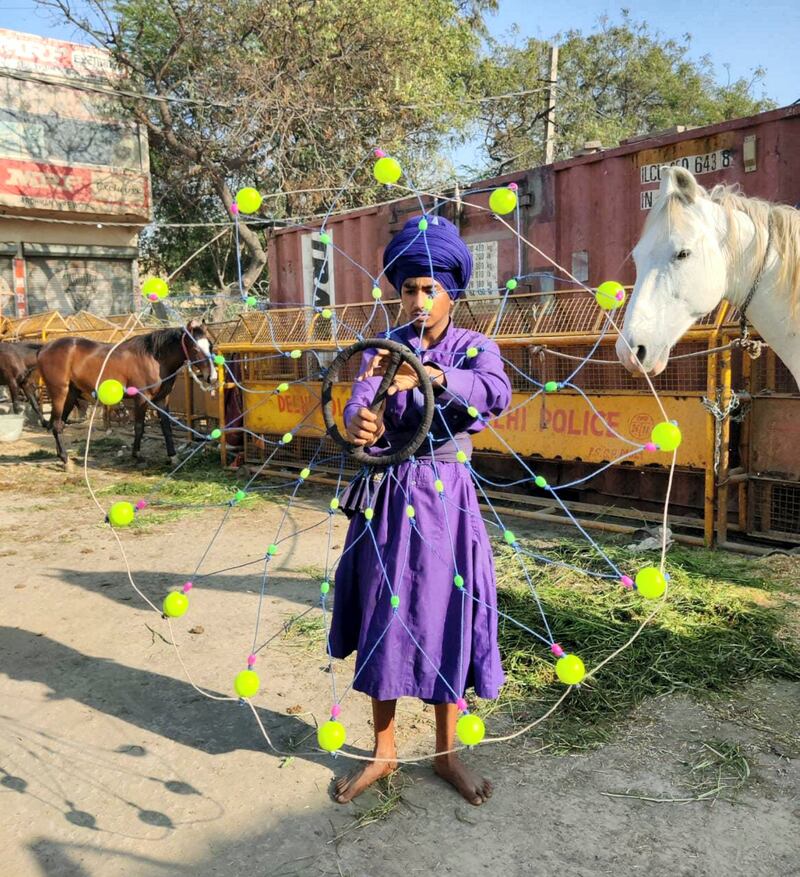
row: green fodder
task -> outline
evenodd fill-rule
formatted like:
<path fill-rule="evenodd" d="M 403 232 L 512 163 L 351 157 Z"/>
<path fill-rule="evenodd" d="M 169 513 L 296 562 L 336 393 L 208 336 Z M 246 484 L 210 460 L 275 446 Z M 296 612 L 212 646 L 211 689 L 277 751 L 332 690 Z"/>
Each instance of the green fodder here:
<path fill-rule="evenodd" d="M 555 744 L 574 748 L 594 745 L 608 739 L 614 725 L 646 699 L 681 690 L 696 696 L 727 691 L 757 677 L 800 679 L 800 646 L 791 631 L 796 589 L 789 576 L 773 574 L 768 561 L 734 558 L 713 552 L 681 548 L 668 555 L 667 570 L 671 577 L 666 602 L 631 644 L 570 696 L 543 730 Z M 629 640 L 657 604 L 625 590 L 615 580 L 597 580 L 572 570 L 539 564 L 503 549 L 497 563 L 499 609 L 537 632 L 544 632 L 543 620 L 519 564 L 524 563 L 555 637 L 565 650 L 579 655 L 589 670 Z M 484 712 L 507 711 L 519 722 L 540 716 L 565 690 L 554 674 L 555 660 L 547 648 L 511 622 L 500 618 L 499 641 L 507 681 L 498 700 L 481 706 Z M 589 548 L 570 540 L 562 540 L 547 549 L 547 555 L 582 568 L 602 569 Z M 625 570 L 658 563 L 658 557 L 633 557 L 619 548 L 609 547 L 608 553 Z"/>

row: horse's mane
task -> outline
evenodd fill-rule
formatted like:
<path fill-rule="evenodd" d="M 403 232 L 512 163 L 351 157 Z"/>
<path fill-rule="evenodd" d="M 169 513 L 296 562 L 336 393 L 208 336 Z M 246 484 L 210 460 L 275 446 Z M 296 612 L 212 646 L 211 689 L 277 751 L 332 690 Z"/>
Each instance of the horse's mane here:
<path fill-rule="evenodd" d="M 184 331 L 183 327 L 172 327 L 158 330 L 145 334 L 135 336 L 124 343 L 128 348 L 151 355 L 158 360 L 165 350 L 176 344 L 179 344 Z"/>
<path fill-rule="evenodd" d="M 716 185 L 707 196 L 726 213 L 728 234 L 725 244 L 730 266 L 742 276 L 755 278 L 764 258 L 770 224 L 771 247 L 779 256 L 781 263 L 778 283 L 788 290 L 790 311 L 794 316 L 800 309 L 800 211 L 788 205 L 771 203 L 763 199 L 743 196 L 736 186 Z M 679 226 L 685 218 L 685 202 L 680 193 L 676 192 L 656 200 L 645 224 L 645 232 L 665 213 L 671 226 Z M 738 211 L 744 213 L 753 223 L 755 230 L 755 246 L 745 250 L 740 244 L 737 225 L 732 214 Z"/>

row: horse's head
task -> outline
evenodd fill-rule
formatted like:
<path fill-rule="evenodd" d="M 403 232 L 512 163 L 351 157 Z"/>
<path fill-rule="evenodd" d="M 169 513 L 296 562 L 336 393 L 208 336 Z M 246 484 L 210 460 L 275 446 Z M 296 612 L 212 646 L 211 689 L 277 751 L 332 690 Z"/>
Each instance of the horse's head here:
<path fill-rule="evenodd" d="M 212 343 L 204 324 L 197 320 L 192 319 L 186 326 L 183 337 L 184 341 L 184 348 L 189 369 L 194 377 L 207 388 L 216 387 L 217 379 L 216 369 L 213 359 Z"/>
<path fill-rule="evenodd" d="M 666 367 L 671 349 L 695 321 L 715 309 L 725 295 L 728 278 L 727 258 L 725 253 L 726 225 L 719 209 L 689 171 L 679 167 L 662 168 L 660 187 L 641 237 L 633 252 L 636 269 L 636 282 L 626 313 L 623 330 L 616 346 L 617 355 L 624 366 L 634 374 L 644 371 L 657 376 Z"/>

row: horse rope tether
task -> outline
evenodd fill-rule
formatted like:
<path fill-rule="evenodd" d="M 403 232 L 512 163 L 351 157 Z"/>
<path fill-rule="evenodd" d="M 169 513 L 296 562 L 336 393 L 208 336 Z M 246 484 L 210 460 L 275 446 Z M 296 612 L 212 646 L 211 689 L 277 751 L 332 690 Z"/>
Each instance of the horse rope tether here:
<path fill-rule="evenodd" d="M 523 246 L 539 254 L 593 298 L 605 317 L 599 339 L 564 380 L 538 380 L 502 355 L 490 336 L 485 346 L 457 345 L 442 373 L 460 369 L 466 375 L 481 362 L 502 366 L 531 389 L 524 401 L 501 413 L 484 415 L 466 393 L 437 391 L 413 346 L 401 339 L 412 334 L 413 326 L 393 326 L 379 286 L 384 274 L 359 265 L 373 287 L 373 304 L 365 324 L 357 330 L 342 323 L 334 307 L 308 307 L 309 314 L 328 323 L 338 354 L 326 369 L 312 350 L 307 357 L 311 364 L 301 382 L 321 381 L 322 394 L 313 410 L 275 441 L 249 430 L 247 415 L 265 399 L 287 392 L 289 381 L 264 389 L 246 387 L 249 406 L 236 417 L 205 434 L 178 421 L 161 402 L 160 389 L 176 375 L 165 371 L 140 386 L 127 381 L 119 351 L 129 340 L 108 351 L 94 383 L 99 403 L 119 402 L 118 386 L 109 396 L 102 392 L 105 380 L 115 380 L 141 406 L 155 409 L 163 421 L 191 431 L 199 440 L 170 472 L 173 476 L 197 454 L 227 433 L 245 433 L 269 449 L 262 463 L 224 505 L 222 520 L 201 550 L 197 564 L 178 575 L 160 605 L 142 594 L 128 561 L 123 528 L 158 502 L 158 497 L 130 497 L 105 508 L 92 487 L 88 459 L 97 404 L 92 411 L 84 456 L 84 473 L 91 496 L 109 522 L 132 586 L 155 613 L 164 616 L 168 637 L 192 686 L 207 698 L 246 702 L 268 747 L 279 753 L 257 709 L 259 697 L 269 697 L 255 668 L 270 642 L 262 630 L 267 621 L 267 590 L 273 558 L 301 534 L 290 531 L 290 509 L 319 469 L 338 472 L 326 516 L 317 526 L 325 531 L 324 573 L 318 587 L 318 609 L 325 633 L 325 664 L 330 687 L 329 719 L 319 723 L 317 741 L 321 749 L 355 759 L 375 760 L 347 748 L 344 711 L 353 686 L 387 636 L 406 643 L 416 663 L 436 679 L 459 710 L 458 739 L 465 746 L 513 739 L 545 720 L 564 700 L 625 651 L 659 610 L 668 594 L 666 562 L 669 499 L 682 438 L 678 424 L 670 420 L 646 369 L 650 353 L 631 333 L 626 316 L 624 332 L 614 318 L 626 305 L 626 291 L 611 280 L 592 288 L 580 282 L 522 235 L 517 191 L 512 185 L 489 191 L 489 207 L 469 201 L 486 196 L 486 190 L 459 193 L 460 202 L 470 209 L 487 211 L 519 241 L 517 273 L 500 290 L 502 299 L 494 330 L 498 331 L 505 304 L 523 276 Z M 390 558 L 378 556 L 383 580 L 384 620 L 359 655 L 353 679 L 343 686 L 329 643 L 333 572 L 344 561 L 333 550 L 333 518 L 345 508 L 367 544 L 379 545 L 375 537 L 381 525 L 381 485 L 397 479 L 401 467 L 417 467 L 422 455 L 434 473 L 429 484 L 421 478 L 405 498 L 403 520 L 391 523 L 412 533 L 418 558 L 450 569 L 457 555 L 451 524 L 454 515 L 464 513 L 437 472 L 436 436 L 441 434 L 442 446 L 473 484 L 487 514 L 479 513 L 510 555 L 537 611 L 537 625 L 523 624 L 497 608 L 482 606 L 472 590 L 468 572 L 456 566 L 452 582 L 454 619 L 474 611 L 493 612 L 528 638 L 529 647 L 554 658 L 553 675 L 567 687 L 539 717 L 505 736 L 486 737 L 482 719 L 469 709 L 463 674 L 442 670 L 455 664 L 448 655 L 432 656 L 413 635 L 409 614 L 421 607 L 407 606 L 396 586 L 411 561 L 407 549 Z M 313 433 L 312 413 L 321 412 L 326 426 L 300 472 L 288 485 L 289 496 L 276 529 L 253 564 L 260 566 L 253 601 L 252 636 L 228 695 L 215 694 L 194 680 L 200 669 L 188 668 L 177 639 L 182 618 L 190 612 L 202 618 L 202 599 L 194 594 L 215 577 L 252 564 L 233 559 L 226 570 L 206 571 L 203 564 L 235 506 L 253 492 L 275 488 L 256 486 L 256 480 L 297 435 Z M 659 562 L 636 569 L 622 569 L 573 515 L 562 496 L 609 467 L 641 455 L 668 468 Z M 587 476 L 560 484 L 550 483 L 537 469 L 537 461 L 514 452 L 501 429 L 501 418 L 534 400 L 564 392 L 580 398 L 603 429 L 624 447 L 616 459 L 604 462 Z M 532 564 L 577 570 L 603 587 L 626 589 L 634 600 L 655 601 L 632 636 L 594 666 L 586 668 L 578 653 L 582 643 L 561 643 L 538 594 L 531 572 Z M 413 393 L 419 395 L 425 416 L 401 447 L 391 447 L 383 454 L 353 445 L 337 425 L 332 398 L 334 384 L 350 357 L 378 349 L 386 350 L 389 362 L 370 407 L 379 410 L 402 362 L 417 375 Z M 629 368 L 640 367 L 662 417 L 645 441 L 627 434 L 599 411 L 576 381 L 587 363 L 607 362 L 593 357 L 605 335 L 614 331 Z M 530 547 L 517 537 L 489 496 L 491 489 L 532 491 L 547 497 L 572 522 L 593 551 L 592 569 L 584 569 Z M 512 457 L 524 475 L 513 482 L 492 480 L 472 466 L 466 432 L 450 432 L 447 419 L 456 408 L 466 425 L 486 430 Z M 188 366 L 193 379 L 210 386 L 209 367 L 221 368 L 226 382 L 242 388 L 236 362 L 213 352 L 205 332 L 191 326 L 180 330 L 180 344 L 193 354 Z M 415 240 L 424 243 L 437 214 L 425 210 L 421 195 L 410 183 L 398 186 L 403 170 L 394 159 L 379 153 L 372 171 L 380 182 L 413 192 L 421 208 Z M 261 206 L 258 191 L 241 189 L 231 211 L 234 226 Z M 335 250 L 357 264 L 332 238 L 327 225 L 338 197 L 319 226 L 313 229 L 326 249 L 321 275 Z M 247 362 L 301 358 L 301 350 L 287 348 L 272 334 L 272 351 Z M 143 288 L 146 298 L 170 305 L 165 288 L 148 280 Z M 345 462 L 351 454 L 363 467 L 349 487 L 344 481 Z M 142 343 L 151 354 L 170 350 L 168 338 Z M 242 287 L 242 300 L 251 307 L 259 302 Z M 430 754 L 394 760 L 413 763 L 434 756 Z M 339 344 L 340 336 L 357 339 L 355 344 Z M 457 654 L 465 648 L 463 623 Z M 174 362 L 174 373 L 185 366 L 182 357 Z M 763 264 L 752 287 L 757 287 L 764 272 Z M 437 205 L 450 199 L 437 195 Z"/>

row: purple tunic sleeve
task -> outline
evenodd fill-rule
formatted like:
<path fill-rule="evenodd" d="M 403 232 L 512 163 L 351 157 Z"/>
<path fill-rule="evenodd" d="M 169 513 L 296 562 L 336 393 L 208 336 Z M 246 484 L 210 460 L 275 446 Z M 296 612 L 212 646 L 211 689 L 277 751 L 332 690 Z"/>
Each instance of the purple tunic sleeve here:
<path fill-rule="evenodd" d="M 498 417 L 508 406 L 511 399 L 511 384 L 505 371 L 498 346 L 490 339 L 482 339 L 478 355 L 471 359 L 463 359 L 458 367 L 452 366 L 444 366 L 447 385 L 439 394 L 438 401 L 450 408 L 455 408 L 464 411 L 471 406 L 477 409 L 483 418 Z M 483 427 L 479 422 L 467 431 L 477 431 Z"/>
<path fill-rule="evenodd" d="M 349 424 L 350 420 L 357 410 L 363 407 L 369 407 L 377 393 L 381 380 L 381 376 L 370 378 L 360 382 L 355 381 L 352 386 L 351 395 L 344 408 L 343 415 L 345 426 Z M 375 355 L 373 351 L 365 351 L 362 357 L 359 375 L 364 373 Z"/>

